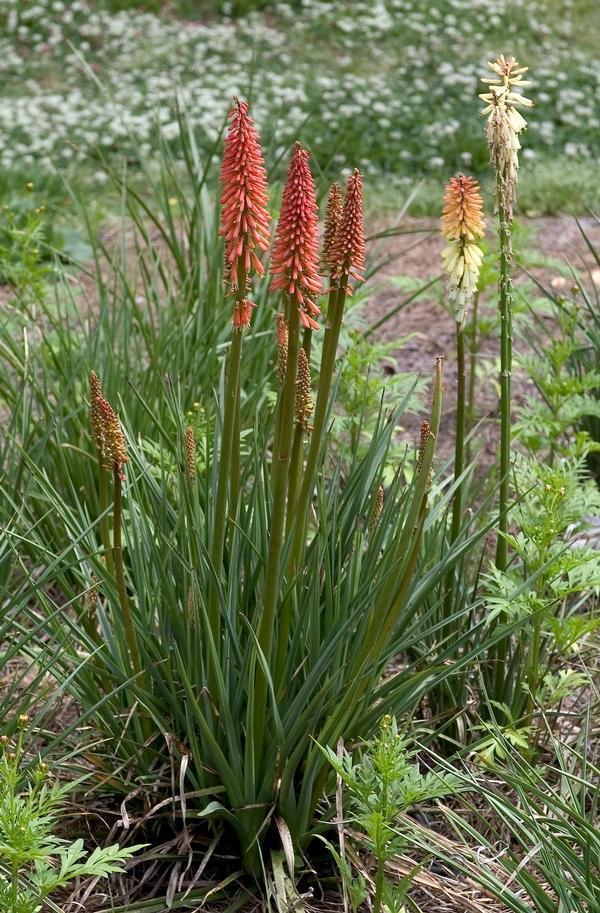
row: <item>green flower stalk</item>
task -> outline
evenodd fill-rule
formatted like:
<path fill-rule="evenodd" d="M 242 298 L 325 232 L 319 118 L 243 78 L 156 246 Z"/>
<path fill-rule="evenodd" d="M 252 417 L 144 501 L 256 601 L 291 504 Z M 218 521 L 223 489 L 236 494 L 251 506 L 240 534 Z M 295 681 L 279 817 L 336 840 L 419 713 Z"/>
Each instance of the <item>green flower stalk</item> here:
<path fill-rule="evenodd" d="M 330 392 L 335 371 L 337 350 L 346 297 L 351 291 L 349 284 L 351 278 L 361 282 L 365 263 L 365 245 L 363 220 L 362 179 L 360 172 L 356 169 L 348 180 L 346 194 L 341 212 L 339 188 L 335 183 L 330 192 L 325 226 L 323 258 L 330 271 L 331 283 L 317 390 L 314 423 L 306 465 L 299 494 L 290 560 L 290 570 L 297 569 L 306 536 L 306 526 L 310 500 L 330 402 Z"/>
<path fill-rule="evenodd" d="M 137 677 L 143 675 L 143 667 L 132 613 L 126 586 L 122 547 L 122 484 L 125 479 L 124 467 L 127 461 L 127 452 L 126 441 L 117 415 L 108 401 L 104 398 L 99 380 L 94 371 L 90 375 L 91 399 L 90 417 L 93 435 L 98 452 L 101 469 L 112 474 L 114 486 L 113 529 L 112 564 L 122 616 L 123 626 L 133 674 Z M 145 717 L 145 724 L 149 722 Z"/>
<path fill-rule="evenodd" d="M 500 247 L 499 303 L 501 330 L 500 370 L 501 410 L 499 530 L 496 554 L 496 565 L 499 570 L 505 570 L 508 564 L 508 544 L 507 540 L 510 487 L 512 333 L 512 290 L 511 279 L 512 249 L 511 245 L 513 206 L 516 199 L 519 166 L 518 155 L 520 147 L 519 136 L 528 124 L 516 108 L 532 106 L 533 102 L 514 90 L 529 85 L 522 79 L 527 67 L 519 67 L 514 58 L 506 59 L 502 54 L 497 60 L 488 64 L 496 76 L 481 80 L 489 85 L 489 91 L 480 95 L 486 106 L 481 113 L 488 118 L 486 128 L 491 163 L 496 176 L 496 210 L 499 222 L 498 228 Z"/>
<path fill-rule="evenodd" d="M 248 104 L 236 98 L 230 115 L 231 121 L 226 140 L 221 172 L 222 185 L 220 234 L 225 237 L 225 277 L 229 294 L 233 297 L 233 335 L 228 357 L 218 467 L 218 475 L 210 555 L 216 577 L 221 576 L 227 521 L 229 495 L 229 512 L 234 520 L 238 494 L 238 483 L 234 480 L 239 474 L 239 438 L 240 434 L 239 411 L 240 383 L 243 330 L 249 325 L 252 303 L 247 296 L 251 271 L 264 276 L 264 269 L 258 254 L 267 249 L 270 240 L 266 171 L 257 133 L 248 112 Z M 220 609 L 217 583 L 214 579 L 209 591 L 208 608 L 211 630 L 217 656 L 220 649 Z"/>
<path fill-rule="evenodd" d="M 317 207 L 314 183 L 308 161 L 308 153 L 296 142 L 285 186 L 271 268 L 272 278 L 271 288 L 283 291 L 286 311 L 287 347 L 283 385 L 280 393 L 272 459 L 271 484 L 271 518 L 263 597 L 263 608 L 258 638 L 266 663 L 271 666 L 277 606 L 279 602 L 281 566 L 292 446 L 296 416 L 296 393 L 300 346 L 300 328 L 316 329 L 319 310 L 316 300 L 322 288 L 318 272 Z M 254 748 L 256 759 L 261 757 L 267 717 L 268 680 L 263 668 L 257 669 L 254 699 Z"/>
<path fill-rule="evenodd" d="M 455 488 L 453 502 L 450 545 L 458 538 L 462 520 L 464 453 L 466 390 L 465 338 L 464 333 L 468 309 L 476 292 L 483 253 L 477 242 L 484 235 L 483 204 L 478 183 L 472 178 L 459 175 L 450 180 L 445 193 L 441 224 L 442 235 L 448 243 L 442 255 L 448 278 L 449 298 L 454 307 L 456 328 L 457 354 L 457 388 L 454 474 Z M 444 605 L 444 614 L 447 618 L 452 612 L 454 572 L 450 571 L 446 581 Z"/>
<path fill-rule="evenodd" d="M 99 455 L 98 468 L 98 482 L 99 508 L 101 516 L 100 526 L 103 546 L 103 555 L 108 574 L 114 577 L 114 572 L 108 511 L 108 478 L 110 470 L 105 467 L 103 432 L 103 415 L 100 404 L 103 399 L 100 382 L 96 373 L 92 371 L 89 376 L 90 388 L 90 422 L 93 440 Z"/>
<path fill-rule="evenodd" d="M 305 437 L 313 429 L 309 422 L 313 409 L 312 382 L 309 359 L 304 347 L 301 347 L 298 354 L 298 364 L 296 386 L 295 411 L 295 425 L 290 468 L 286 522 L 286 535 L 288 535 L 296 515 L 296 506 L 298 490 L 302 473 Z"/>

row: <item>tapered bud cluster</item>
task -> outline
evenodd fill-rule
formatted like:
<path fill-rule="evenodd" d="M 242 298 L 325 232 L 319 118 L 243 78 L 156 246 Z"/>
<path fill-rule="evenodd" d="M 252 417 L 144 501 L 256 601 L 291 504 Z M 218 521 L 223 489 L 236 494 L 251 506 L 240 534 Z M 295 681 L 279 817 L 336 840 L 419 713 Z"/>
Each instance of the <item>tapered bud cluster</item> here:
<path fill-rule="evenodd" d="M 369 535 L 373 535 L 374 532 L 378 525 L 382 510 L 384 501 L 384 491 L 383 486 L 379 485 L 377 489 L 373 503 L 368 521 L 368 529 Z"/>
<path fill-rule="evenodd" d="M 189 482 L 193 482 L 196 477 L 196 443 L 193 427 L 187 427 L 185 436 L 186 475 Z"/>
<path fill-rule="evenodd" d="M 336 264 L 333 255 L 336 238 L 342 218 L 342 197 L 340 187 L 338 183 L 333 183 L 328 196 L 325 219 L 322 252 L 323 267 L 331 269 L 335 268 Z"/>
<path fill-rule="evenodd" d="M 221 222 L 220 233 L 225 239 L 226 279 L 238 300 L 233 324 L 238 328 L 248 324 L 250 317 L 250 304 L 245 299 L 249 277 L 253 269 L 260 276 L 264 275 L 264 268 L 259 258 L 260 254 L 268 249 L 270 238 L 270 219 L 267 209 L 267 177 L 257 132 L 248 113 L 248 104 L 236 98 L 229 116 L 231 120 L 226 139 L 221 171 L 222 192 L 221 197 Z"/>
<path fill-rule="evenodd" d="M 127 461 L 127 449 L 125 437 L 117 415 L 111 405 L 103 396 L 100 383 L 96 373 L 92 371 L 89 378 L 90 382 L 90 419 L 93 438 L 98 451 L 101 463 L 104 468 L 115 473 L 124 481 L 124 465 Z"/>
<path fill-rule="evenodd" d="M 420 437 L 416 470 L 418 475 L 420 473 L 423 465 L 426 447 L 432 435 L 430 424 L 428 420 L 422 421 Z"/>
<path fill-rule="evenodd" d="M 300 348 L 298 358 L 298 363 L 296 385 L 295 412 L 295 420 L 297 425 L 306 430 L 311 430 L 309 424 L 309 420 L 313 410 L 312 388 L 312 384 L 309 360 L 304 348 Z"/>
<path fill-rule="evenodd" d="M 90 577 L 90 585 L 86 591 L 83 598 L 83 608 L 86 615 L 92 617 L 95 615 L 97 606 L 99 590 L 99 579 L 92 573 Z"/>
<path fill-rule="evenodd" d="M 329 264 L 333 267 L 333 277 L 339 280 L 342 275 L 351 276 L 357 280 L 362 281 L 361 271 L 365 268 L 365 244 L 363 214 L 362 179 L 360 172 L 356 169 L 348 180 L 342 213 L 329 256 Z"/>
<path fill-rule="evenodd" d="M 276 317 L 277 323 L 277 372 L 280 383 L 284 383 L 287 369 L 288 351 L 288 331 L 284 314 L 280 313 Z"/>
<path fill-rule="evenodd" d="M 496 206 L 502 208 L 507 219 L 511 219 L 513 207 L 516 197 L 519 164 L 518 153 L 521 147 L 519 136 L 527 126 L 527 122 L 518 110 L 519 107 L 533 107 L 533 102 L 514 89 L 522 89 L 530 84 L 522 79 L 528 68 L 519 66 L 514 58 L 506 58 L 501 54 L 496 60 L 488 64 L 495 76 L 481 80 L 489 86 L 489 91 L 478 96 L 486 105 L 480 114 L 487 116 L 486 133 L 490 154 L 490 160 L 496 171 L 497 183 Z"/>
<path fill-rule="evenodd" d="M 464 328 L 468 307 L 476 291 L 483 253 L 477 242 L 484 234 L 483 205 L 478 183 L 472 178 L 459 175 L 450 180 L 446 188 L 441 223 L 441 231 L 444 238 L 449 242 L 442 253 L 445 270 L 448 276 L 450 300 L 455 304 L 455 320 L 460 330 Z"/>
<path fill-rule="evenodd" d="M 322 289 L 319 271 L 317 221 L 318 215 L 314 183 L 308 162 L 308 153 L 296 142 L 284 190 L 271 269 L 272 278 L 271 289 L 282 289 L 299 310 L 302 323 L 305 328 L 317 329 L 318 325 L 315 319 L 320 313 L 316 300 Z"/>

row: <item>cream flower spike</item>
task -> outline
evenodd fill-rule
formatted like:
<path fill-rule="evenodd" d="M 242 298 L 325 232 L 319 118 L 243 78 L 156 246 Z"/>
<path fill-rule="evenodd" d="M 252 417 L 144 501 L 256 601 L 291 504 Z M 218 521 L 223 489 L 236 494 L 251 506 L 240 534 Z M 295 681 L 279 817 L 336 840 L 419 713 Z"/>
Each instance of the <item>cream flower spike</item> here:
<path fill-rule="evenodd" d="M 513 206 L 515 201 L 519 167 L 518 152 L 521 147 L 518 136 L 527 128 L 527 122 L 516 107 L 533 107 L 533 101 L 518 92 L 513 91 L 513 87 L 523 88 L 530 84 L 522 78 L 528 67 L 519 67 L 515 58 L 506 58 L 501 54 L 496 61 L 487 63 L 496 76 L 482 79 L 489 87 L 489 91 L 478 96 L 486 105 L 481 114 L 488 117 L 486 132 L 491 160 L 498 174 L 496 206 L 503 209 L 507 219 L 511 219 Z"/>
<path fill-rule="evenodd" d="M 478 182 L 472 178 L 459 175 L 450 180 L 446 188 L 441 223 L 441 234 L 449 242 L 442 253 L 444 268 L 448 278 L 449 298 L 455 307 L 455 320 L 460 331 L 464 328 L 469 305 L 476 291 L 483 254 L 477 242 L 484 235 L 483 203 L 479 190 Z"/>

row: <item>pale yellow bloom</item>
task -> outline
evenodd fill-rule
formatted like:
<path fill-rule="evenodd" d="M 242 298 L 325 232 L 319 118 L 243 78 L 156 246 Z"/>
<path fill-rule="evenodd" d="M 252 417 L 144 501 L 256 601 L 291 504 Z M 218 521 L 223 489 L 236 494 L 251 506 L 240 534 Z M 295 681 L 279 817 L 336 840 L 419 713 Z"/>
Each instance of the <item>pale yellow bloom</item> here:
<path fill-rule="evenodd" d="M 512 218 L 512 209 L 516 196 L 519 163 L 518 154 L 521 147 L 519 136 L 527 126 L 527 122 L 517 107 L 532 107 L 534 102 L 518 92 L 513 91 L 514 86 L 521 88 L 530 84 L 522 79 L 528 68 L 524 67 L 519 68 L 514 58 L 505 59 L 502 54 L 497 60 L 489 63 L 490 68 L 497 76 L 481 80 L 489 86 L 489 91 L 479 96 L 486 105 L 481 114 L 488 117 L 486 132 L 492 162 L 496 170 L 498 178 L 497 193 L 497 205 L 503 208 L 508 219 Z"/>
<path fill-rule="evenodd" d="M 449 298 L 455 307 L 455 320 L 460 330 L 464 328 L 468 307 L 476 291 L 480 267 L 483 254 L 476 241 L 484 235 L 483 203 L 476 180 L 460 175 L 450 180 L 445 191 L 441 225 L 442 235 L 450 242 L 442 252 L 444 268 L 448 276 Z"/>
<path fill-rule="evenodd" d="M 477 285 L 483 254 L 476 242 L 468 242 L 451 243 L 443 250 L 442 255 L 445 270 L 448 276 L 450 301 L 455 304 L 455 320 L 460 329 L 464 328 L 468 307 L 477 289 Z"/>

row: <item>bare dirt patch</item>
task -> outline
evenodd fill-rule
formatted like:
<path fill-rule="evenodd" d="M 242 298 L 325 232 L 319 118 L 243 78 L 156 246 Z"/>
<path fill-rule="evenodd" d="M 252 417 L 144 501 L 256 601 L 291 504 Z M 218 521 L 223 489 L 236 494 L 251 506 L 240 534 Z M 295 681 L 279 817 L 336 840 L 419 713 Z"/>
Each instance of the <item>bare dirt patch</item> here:
<path fill-rule="evenodd" d="M 397 354 L 398 371 L 412 371 L 428 376 L 432 374 L 436 356 L 446 355 L 445 383 L 446 393 L 441 430 L 440 452 L 445 456 L 453 449 L 456 382 L 455 333 L 453 319 L 440 303 L 444 283 L 438 283 L 431 291 L 409 305 L 383 325 L 379 333 L 385 340 L 415 334 Z M 600 272 L 575 220 L 567 216 L 520 219 L 524 227 L 533 233 L 533 248 L 539 253 L 540 262 L 549 258 L 571 264 L 589 280 L 600 284 Z M 402 221 L 402 229 L 432 229 L 434 234 L 415 247 L 414 234 L 390 239 L 385 243 L 385 256 L 395 259 L 381 271 L 384 276 L 405 275 L 425 281 L 440 274 L 443 242 L 438 232 L 439 222 L 434 219 L 410 219 Z M 498 436 L 498 396 L 494 371 L 490 371 L 489 377 L 477 386 L 477 412 L 483 420 L 478 438 L 478 444 L 491 461 L 496 452 Z M 371 319 L 374 323 L 400 302 L 406 293 L 389 285 L 374 298 Z M 568 290 L 570 283 L 546 262 L 529 270 L 532 276 L 556 293 Z M 516 407 L 534 393 L 532 381 L 517 369 L 513 376 L 513 402 Z M 499 354 L 499 340 L 493 336 L 483 342 L 480 358 L 492 367 Z M 600 250 L 600 226 L 590 217 L 579 220 L 593 245 Z M 514 352 L 527 352 L 530 347 L 529 339 L 514 340 Z M 495 308 L 495 293 L 493 288 L 482 303 L 483 308 Z M 528 276 L 515 264 L 515 285 L 523 284 Z"/>

